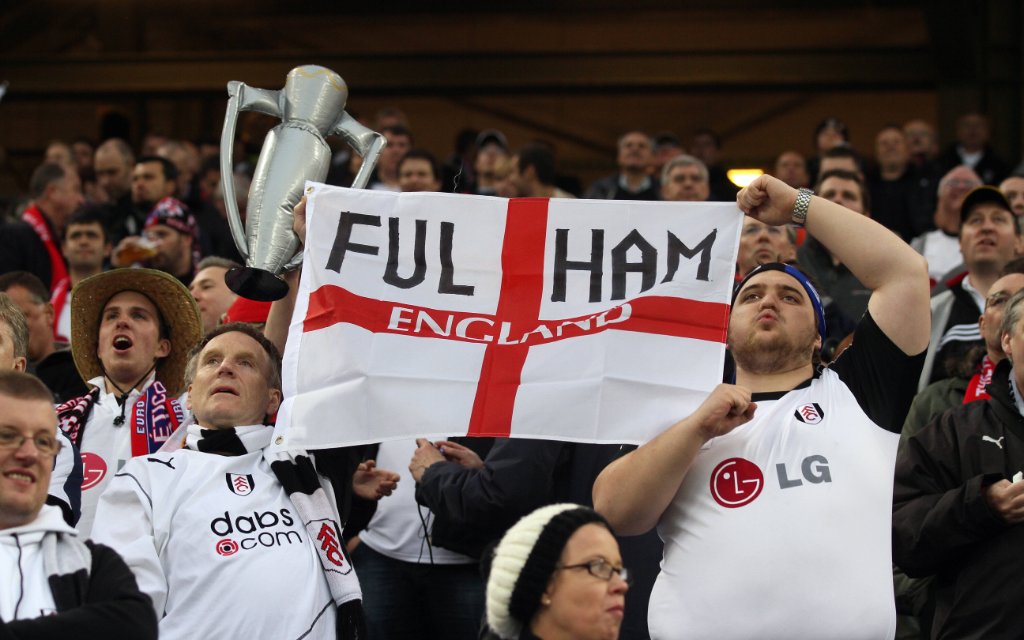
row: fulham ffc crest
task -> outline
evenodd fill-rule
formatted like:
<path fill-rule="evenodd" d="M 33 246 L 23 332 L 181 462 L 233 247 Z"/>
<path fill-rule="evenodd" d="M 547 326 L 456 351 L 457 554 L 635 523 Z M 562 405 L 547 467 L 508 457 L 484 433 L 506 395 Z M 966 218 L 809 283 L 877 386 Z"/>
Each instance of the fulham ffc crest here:
<path fill-rule="evenodd" d="M 252 474 L 242 475 L 240 474 L 226 473 L 226 478 L 227 484 L 230 490 L 237 495 L 244 496 L 251 494 L 254 489 L 254 480 Z"/>
<path fill-rule="evenodd" d="M 801 422 L 812 425 L 820 423 L 824 417 L 824 413 L 821 407 L 818 403 L 809 403 L 801 406 L 796 409 L 794 413 L 795 417 Z"/>

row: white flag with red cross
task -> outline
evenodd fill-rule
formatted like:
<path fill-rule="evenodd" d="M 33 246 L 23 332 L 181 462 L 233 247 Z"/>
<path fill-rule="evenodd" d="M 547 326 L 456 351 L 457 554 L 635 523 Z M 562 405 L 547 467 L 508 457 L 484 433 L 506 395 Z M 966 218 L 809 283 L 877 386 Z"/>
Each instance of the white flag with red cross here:
<path fill-rule="evenodd" d="M 603 443 L 641 443 L 692 412 L 721 379 L 729 308 L 742 215 L 734 204 L 522 199 L 430 193 L 395 193 L 309 185 L 307 240 L 299 290 L 284 360 L 284 402 L 279 413 L 275 440 L 280 446 L 313 449 L 418 437 L 505 436 Z"/>

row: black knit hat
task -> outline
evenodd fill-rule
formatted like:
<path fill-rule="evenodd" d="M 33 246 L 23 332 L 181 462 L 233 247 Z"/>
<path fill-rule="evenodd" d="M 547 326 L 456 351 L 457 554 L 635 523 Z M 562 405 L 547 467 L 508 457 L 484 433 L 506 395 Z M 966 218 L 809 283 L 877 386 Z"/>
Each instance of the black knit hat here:
<path fill-rule="evenodd" d="M 487 584 L 487 623 L 499 637 L 505 639 L 517 638 L 524 626 L 528 625 L 539 607 L 543 595 L 569 538 L 585 524 L 596 523 L 608 527 L 607 521 L 593 510 L 576 504 L 557 504 L 540 508 L 520 520 L 505 534 L 495 551 Z"/>

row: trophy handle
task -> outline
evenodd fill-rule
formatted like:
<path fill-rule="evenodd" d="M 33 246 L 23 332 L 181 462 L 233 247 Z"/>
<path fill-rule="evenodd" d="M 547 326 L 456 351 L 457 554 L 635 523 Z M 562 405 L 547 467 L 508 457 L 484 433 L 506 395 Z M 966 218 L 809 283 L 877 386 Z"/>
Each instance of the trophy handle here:
<path fill-rule="evenodd" d="M 380 154 L 387 143 L 386 139 L 383 135 L 364 126 L 346 112 L 343 111 L 341 116 L 329 133 L 341 136 L 363 157 L 363 162 L 352 184 L 352 188 L 364 188 L 369 180 Z"/>
<path fill-rule="evenodd" d="M 243 260 L 248 260 L 248 244 L 238 209 L 233 176 L 234 163 L 233 158 L 234 143 L 238 113 L 244 110 L 258 111 L 276 117 L 281 117 L 281 110 L 278 101 L 278 92 L 254 88 L 237 81 L 230 81 L 227 86 L 229 98 L 221 140 L 221 183 L 227 217 L 232 238 Z"/>

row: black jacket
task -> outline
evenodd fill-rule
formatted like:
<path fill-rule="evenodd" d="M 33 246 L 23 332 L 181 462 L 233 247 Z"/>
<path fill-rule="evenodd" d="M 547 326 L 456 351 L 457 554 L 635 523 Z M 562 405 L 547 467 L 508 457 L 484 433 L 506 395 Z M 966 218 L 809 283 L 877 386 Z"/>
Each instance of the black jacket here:
<path fill-rule="evenodd" d="M 1010 364 L 1006 360 L 999 365 L 988 388 L 991 398 L 952 409 L 908 439 L 898 456 L 895 473 L 893 531 L 894 562 L 913 577 L 936 576 L 936 608 L 932 638 L 1019 638 L 1024 627 L 1024 585 L 1020 578 L 1024 565 L 1024 525 L 1007 525 L 988 507 L 984 495 L 985 487 L 1024 470 L 1024 419 L 1016 409 L 1009 387 Z"/>
<path fill-rule="evenodd" d="M 157 623 L 150 599 L 138 589 L 134 576 L 119 555 L 107 546 L 85 541 L 92 554 L 92 564 L 88 574 L 84 570 L 69 574 L 50 576 L 50 586 L 58 613 L 51 616 L 7 622 L 0 621 L 0 640 L 44 639 L 65 640 L 72 638 L 110 638 L 148 640 L 157 638 Z"/>

